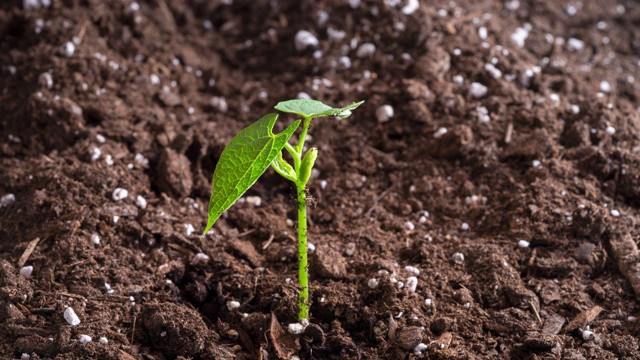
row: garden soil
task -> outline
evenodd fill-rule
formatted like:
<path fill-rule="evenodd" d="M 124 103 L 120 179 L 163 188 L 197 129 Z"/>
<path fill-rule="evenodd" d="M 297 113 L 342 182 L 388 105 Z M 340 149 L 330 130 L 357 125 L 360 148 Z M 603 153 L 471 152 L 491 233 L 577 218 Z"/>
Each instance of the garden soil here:
<path fill-rule="evenodd" d="M 15 359 L 357 359 L 640 359 L 640 268 L 637 244 L 640 234 L 640 4 L 633 1 L 341 1 L 168 1 L 27 0 L 1 2 L 0 12 L 0 359 Z M 276 102 L 307 95 L 335 106 L 366 100 L 348 119 L 314 119 L 309 143 L 320 151 L 310 186 L 311 298 L 311 323 L 302 334 L 290 334 L 288 325 L 297 322 L 296 210 L 292 186 L 270 170 L 203 236 L 213 171 L 223 148 L 237 132 L 272 110 Z M 296 119 L 283 114 L 275 128 L 279 131 Z M 73 309 L 81 323 L 71 326 L 68 309 Z M 304 41 L 301 29 L 313 35 Z"/>

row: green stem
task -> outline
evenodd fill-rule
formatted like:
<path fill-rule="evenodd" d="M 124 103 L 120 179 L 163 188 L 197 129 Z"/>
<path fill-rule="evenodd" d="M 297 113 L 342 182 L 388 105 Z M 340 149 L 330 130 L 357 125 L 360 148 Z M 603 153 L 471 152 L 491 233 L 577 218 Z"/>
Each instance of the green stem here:
<path fill-rule="evenodd" d="M 300 320 L 309 318 L 309 297 L 308 274 L 307 240 L 307 220 L 305 184 L 300 184 L 296 183 L 298 207 L 298 275 L 300 292 L 298 300 L 299 306 L 299 312 L 298 319 Z"/>
<path fill-rule="evenodd" d="M 299 167 L 301 160 L 301 154 L 293 146 L 288 143 L 285 144 L 285 149 L 288 151 L 292 158 L 294 162 L 294 169 L 297 174 Z"/>
<path fill-rule="evenodd" d="M 296 149 L 299 154 L 303 154 L 303 149 L 310 124 L 311 120 L 311 118 L 305 118 L 303 124 L 302 130 L 300 135 L 298 145 L 297 143 Z"/>

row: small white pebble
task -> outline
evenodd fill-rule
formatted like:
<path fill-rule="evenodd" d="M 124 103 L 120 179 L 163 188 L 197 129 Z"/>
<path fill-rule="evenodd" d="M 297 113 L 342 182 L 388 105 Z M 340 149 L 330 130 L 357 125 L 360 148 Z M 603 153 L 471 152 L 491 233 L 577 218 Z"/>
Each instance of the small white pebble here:
<path fill-rule="evenodd" d="M 161 337 L 165 337 L 167 333 L 165 332 L 167 331 L 162 331 L 160 334 Z"/>
<path fill-rule="evenodd" d="M 185 227 L 185 232 L 186 236 L 191 236 L 195 230 L 195 229 L 192 224 L 189 223 L 184 225 Z"/>
<path fill-rule="evenodd" d="M 288 325 L 288 329 L 289 333 L 296 335 L 302 334 L 304 332 L 305 328 L 305 327 L 303 324 L 299 323 L 292 323 Z"/>
<path fill-rule="evenodd" d="M 584 47 L 584 41 L 574 38 L 569 38 L 567 42 L 567 45 L 570 51 L 579 51 L 583 49 Z"/>
<path fill-rule="evenodd" d="M 32 357 L 27 353 L 22 353 L 20 359 L 23 360 L 28 360 Z"/>
<path fill-rule="evenodd" d="M 616 130 L 613 126 L 609 125 L 608 125 L 605 130 L 607 134 L 611 135 L 615 135 L 616 131 Z"/>
<path fill-rule="evenodd" d="M 351 59 L 347 56 L 343 56 L 339 58 L 340 69 L 350 69 L 352 65 Z"/>
<path fill-rule="evenodd" d="M 356 244 L 353 242 L 349 242 L 346 246 L 345 250 L 345 254 L 348 256 L 353 256 L 355 252 L 356 248 Z"/>
<path fill-rule="evenodd" d="M 464 263 L 464 260 L 465 258 L 463 254 L 458 252 L 453 254 L 453 261 L 458 264 L 460 264 Z"/>
<path fill-rule="evenodd" d="M 296 97 L 298 99 L 311 99 L 311 96 L 305 92 L 299 92 Z"/>
<path fill-rule="evenodd" d="M 369 288 L 376 288 L 379 284 L 379 280 L 376 278 L 373 278 L 369 279 L 367 284 Z"/>
<path fill-rule="evenodd" d="M 232 311 L 240 307 L 241 304 L 237 301 L 228 301 L 226 305 L 228 310 L 231 311 Z"/>
<path fill-rule="evenodd" d="M 62 49 L 62 53 L 67 57 L 70 57 L 74 55 L 75 51 L 75 45 L 73 42 L 69 41 L 70 42 L 66 42 Z"/>
<path fill-rule="evenodd" d="M 13 203 L 16 199 L 14 194 L 10 193 L 5 195 L 0 198 L 0 208 L 6 207 Z"/>
<path fill-rule="evenodd" d="M 484 64 L 484 70 L 490 74 L 495 79 L 500 79 L 502 76 L 502 71 L 496 67 L 492 64 Z"/>
<path fill-rule="evenodd" d="M 406 221 L 404 225 L 405 229 L 409 230 L 410 231 L 414 230 L 415 229 L 415 225 L 410 221 Z"/>
<path fill-rule="evenodd" d="M 90 238 L 91 242 L 96 245 L 99 245 L 101 241 L 101 240 L 100 236 L 97 233 L 93 233 Z"/>
<path fill-rule="evenodd" d="M 459 48 L 455 48 L 452 52 L 453 55 L 456 56 L 460 56 L 462 52 Z"/>
<path fill-rule="evenodd" d="M 315 252 L 316 248 L 314 244 L 310 242 L 308 242 L 307 245 L 307 249 L 309 253 L 311 253 Z"/>
<path fill-rule="evenodd" d="M 402 7 L 401 12 L 405 15 L 410 15 L 417 11 L 419 7 L 419 0 L 407 0 L 406 5 Z"/>
<path fill-rule="evenodd" d="M 487 39 L 488 35 L 487 29 L 484 27 L 480 27 L 478 30 L 478 34 L 481 39 L 483 40 Z"/>
<path fill-rule="evenodd" d="M 601 81 L 599 85 L 599 88 L 601 92 L 606 93 L 610 93 L 612 89 L 610 83 L 607 81 Z"/>
<path fill-rule="evenodd" d="M 319 41 L 313 34 L 308 31 L 304 30 L 299 30 L 295 36 L 294 40 L 294 44 L 297 51 L 302 51 L 309 47 L 315 47 L 319 45 Z"/>
<path fill-rule="evenodd" d="M 418 280 L 417 277 L 413 276 L 411 276 L 406 279 L 406 285 L 407 289 L 411 292 L 415 292 L 418 284 Z"/>
<path fill-rule="evenodd" d="M 111 155 L 106 155 L 105 160 L 105 164 L 106 162 L 107 166 L 112 166 L 114 165 L 114 161 Z"/>
<path fill-rule="evenodd" d="M 52 75 L 48 72 L 43 72 L 39 77 L 39 82 L 44 84 L 47 89 L 51 89 L 53 86 L 53 80 Z"/>
<path fill-rule="evenodd" d="M 147 202 L 143 196 L 138 195 L 136 199 L 136 206 L 137 206 L 142 209 L 145 209 L 147 205 Z"/>
<path fill-rule="evenodd" d="M 572 104 L 570 107 L 572 113 L 575 114 L 579 114 L 580 112 L 580 107 L 578 105 Z"/>
<path fill-rule="evenodd" d="M 475 98 L 480 98 L 484 97 L 487 93 L 488 92 L 488 88 L 484 85 L 480 83 L 476 82 L 473 82 L 470 86 L 469 91 L 470 95 Z"/>
<path fill-rule="evenodd" d="M 376 111 L 376 117 L 379 123 L 387 122 L 392 118 L 394 114 L 394 110 L 392 106 L 387 104 L 380 106 Z"/>
<path fill-rule="evenodd" d="M 194 261 L 192 262 L 205 262 L 209 261 L 210 257 L 207 255 L 203 253 L 197 253 L 194 257 Z"/>
<path fill-rule="evenodd" d="M 404 282 L 400 281 L 398 281 L 397 284 L 398 289 L 400 289 L 404 288 L 405 285 Z"/>
<path fill-rule="evenodd" d="M 356 52 L 356 56 L 359 58 L 366 58 L 371 56 L 375 53 L 376 49 L 375 45 L 373 43 L 365 42 L 367 43 L 362 43 L 358 48 Z"/>
<path fill-rule="evenodd" d="M 437 139 L 441 137 L 447 133 L 448 132 L 447 128 L 443 127 L 440 127 L 433 135 L 433 137 Z"/>
<path fill-rule="evenodd" d="M 96 134 L 96 142 L 97 140 L 100 144 L 104 144 L 107 140 L 104 136 L 105 135 Z"/>
<path fill-rule="evenodd" d="M 126 189 L 122 188 L 117 188 L 113 191 L 112 196 L 113 200 L 115 201 L 119 201 L 128 197 L 128 192 Z"/>
<path fill-rule="evenodd" d="M 476 108 L 476 110 L 478 117 L 478 121 L 482 123 L 486 123 L 490 122 L 490 118 L 488 109 L 484 106 L 480 106 Z"/>
<path fill-rule="evenodd" d="M 290 284 L 291 280 L 291 278 L 285 278 L 285 282 L 286 284 Z"/>
<path fill-rule="evenodd" d="M 520 5 L 520 4 L 519 0 L 510 0 L 505 3 L 505 7 L 509 10 L 514 11 L 519 9 Z"/>
<path fill-rule="evenodd" d="M 144 167 L 147 167 L 149 164 L 149 160 L 143 155 L 139 153 L 137 153 L 134 157 L 134 162 Z"/>
<path fill-rule="evenodd" d="M 82 334 L 79 340 L 80 344 L 84 344 L 88 343 L 92 341 L 92 338 L 90 336 L 84 334 Z"/>
<path fill-rule="evenodd" d="M 320 185 L 321 189 L 324 189 L 322 190 L 326 189 L 327 185 L 327 181 L 325 180 L 321 180 Z"/>
<path fill-rule="evenodd" d="M 25 266 L 20 269 L 20 275 L 24 277 L 29 277 L 32 275 L 33 271 L 33 266 Z"/>
<path fill-rule="evenodd" d="M 464 82 L 464 77 L 460 75 L 454 75 L 452 79 L 455 84 L 462 85 Z"/>
<path fill-rule="evenodd" d="M 524 28 L 520 27 L 519 27 L 517 28 L 516 28 L 515 32 L 511 34 L 511 38 L 516 44 L 519 48 L 520 48 L 524 47 L 526 39 L 527 39 L 529 35 L 529 31 Z"/>
<path fill-rule="evenodd" d="M 583 340 L 587 341 L 591 341 L 595 339 L 596 336 L 595 333 L 589 330 L 586 330 L 582 332 L 582 336 Z"/>
<path fill-rule="evenodd" d="M 528 248 L 530 246 L 530 242 L 525 240 L 519 240 L 518 242 L 518 246 L 522 248 Z"/>
<path fill-rule="evenodd" d="M 466 231 L 469 230 L 469 224 L 465 222 L 463 222 L 460 227 L 460 228 L 462 231 Z"/>
<path fill-rule="evenodd" d="M 610 212 L 611 216 L 615 217 L 619 217 L 620 216 L 620 212 L 619 211 L 615 209 L 611 209 Z"/>
<path fill-rule="evenodd" d="M 135 302 L 135 300 L 134 296 L 129 296 L 130 303 L 131 302 Z"/>
<path fill-rule="evenodd" d="M 67 307 L 64 312 L 63 316 L 64 318 L 70 325 L 75 326 L 80 324 L 81 322 L 79 318 L 71 307 Z"/>
<path fill-rule="evenodd" d="M 424 351 L 428 350 L 428 345 L 424 344 L 425 343 L 419 343 L 413 350 L 413 354 L 417 356 L 421 355 Z"/>
<path fill-rule="evenodd" d="M 415 276 L 417 276 L 420 274 L 420 270 L 417 268 L 413 266 L 408 265 L 404 267 L 404 270 L 409 273 Z"/>
<path fill-rule="evenodd" d="M 100 337 L 99 340 L 100 343 L 103 344 L 108 344 L 109 342 L 107 338 L 105 337 Z"/>
<path fill-rule="evenodd" d="M 532 166 L 535 168 L 537 168 L 541 166 L 541 161 L 539 160 L 533 160 L 532 162 Z"/>
<path fill-rule="evenodd" d="M 210 104 L 221 112 L 224 113 L 228 111 L 228 104 L 225 98 L 223 97 L 219 97 L 215 96 L 211 98 L 209 102 Z"/>
<path fill-rule="evenodd" d="M 91 160 L 94 161 L 98 160 L 100 157 L 101 156 L 101 152 L 100 148 L 94 147 L 91 153 Z"/>
<path fill-rule="evenodd" d="M 262 201 L 261 197 L 257 196 L 248 196 L 247 195 L 246 200 L 247 203 L 257 207 L 261 206 L 261 201 Z"/>
<path fill-rule="evenodd" d="M 427 298 L 426 300 L 425 298 L 425 304 L 427 307 L 431 307 L 432 305 L 432 300 L 431 298 Z"/>

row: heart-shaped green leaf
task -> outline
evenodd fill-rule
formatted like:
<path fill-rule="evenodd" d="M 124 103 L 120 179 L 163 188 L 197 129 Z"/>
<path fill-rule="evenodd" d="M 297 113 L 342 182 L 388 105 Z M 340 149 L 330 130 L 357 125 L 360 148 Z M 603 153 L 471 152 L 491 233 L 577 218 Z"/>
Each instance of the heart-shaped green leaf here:
<path fill-rule="evenodd" d="M 214 171 L 212 192 L 208 212 L 208 222 L 204 234 L 212 227 L 222 213 L 234 204 L 258 179 L 267 169 L 272 162 L 278 155 L 300 124 L 300 121 L 296 121 L 279 134 L 274 135 L 272 130 L 278 115 L 271 112 L 237 134 L 224 149 Z"/>
<path fill-rule="evenodd" d="M 351 111 L 361 105 L 365 101 L 356 102 L 341 108 L 333 108 L 317 100 L 305 99 L 297 99 L 280 102 L 275 106 L 275 109 L 287 113 L 297 114 L 305 118 L 310 119 L 325 116 L 331 116 L 348 117 Z"/>

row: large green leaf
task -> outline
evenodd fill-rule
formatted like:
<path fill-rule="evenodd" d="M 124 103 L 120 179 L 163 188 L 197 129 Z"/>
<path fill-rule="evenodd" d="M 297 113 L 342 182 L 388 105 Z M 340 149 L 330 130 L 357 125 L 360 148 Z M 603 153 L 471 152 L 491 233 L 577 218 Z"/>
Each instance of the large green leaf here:
<path fill-rule="evenodd" d="M 365 101 L 356 102 L 341 108 L 333 108 L 317 100 L 305 99 L 294 99 L 296 100 L 291 100 L 280 102 L 275 106 L 275 109 L 287 113 L 291 113 L 299 115 L 305 118 L 315 118 L 325 116 L 331 116 L 348 117 L 353 109 L 354 109 L 361 105 Z"/>
<path fill-rule="evenodd" d="M 208 212 L 208 222 L 204 234 L 212 227 L 222 213 L 234 204 L 258 179 L 267 169 L 283 148 L 300 124 L 300 121 L 296 121 L 279 134 L 274 135 L 272 130 L 278 115 L 271 112 L 237 134 L 224 149 L 214 171 L 212 192 Z"/>

